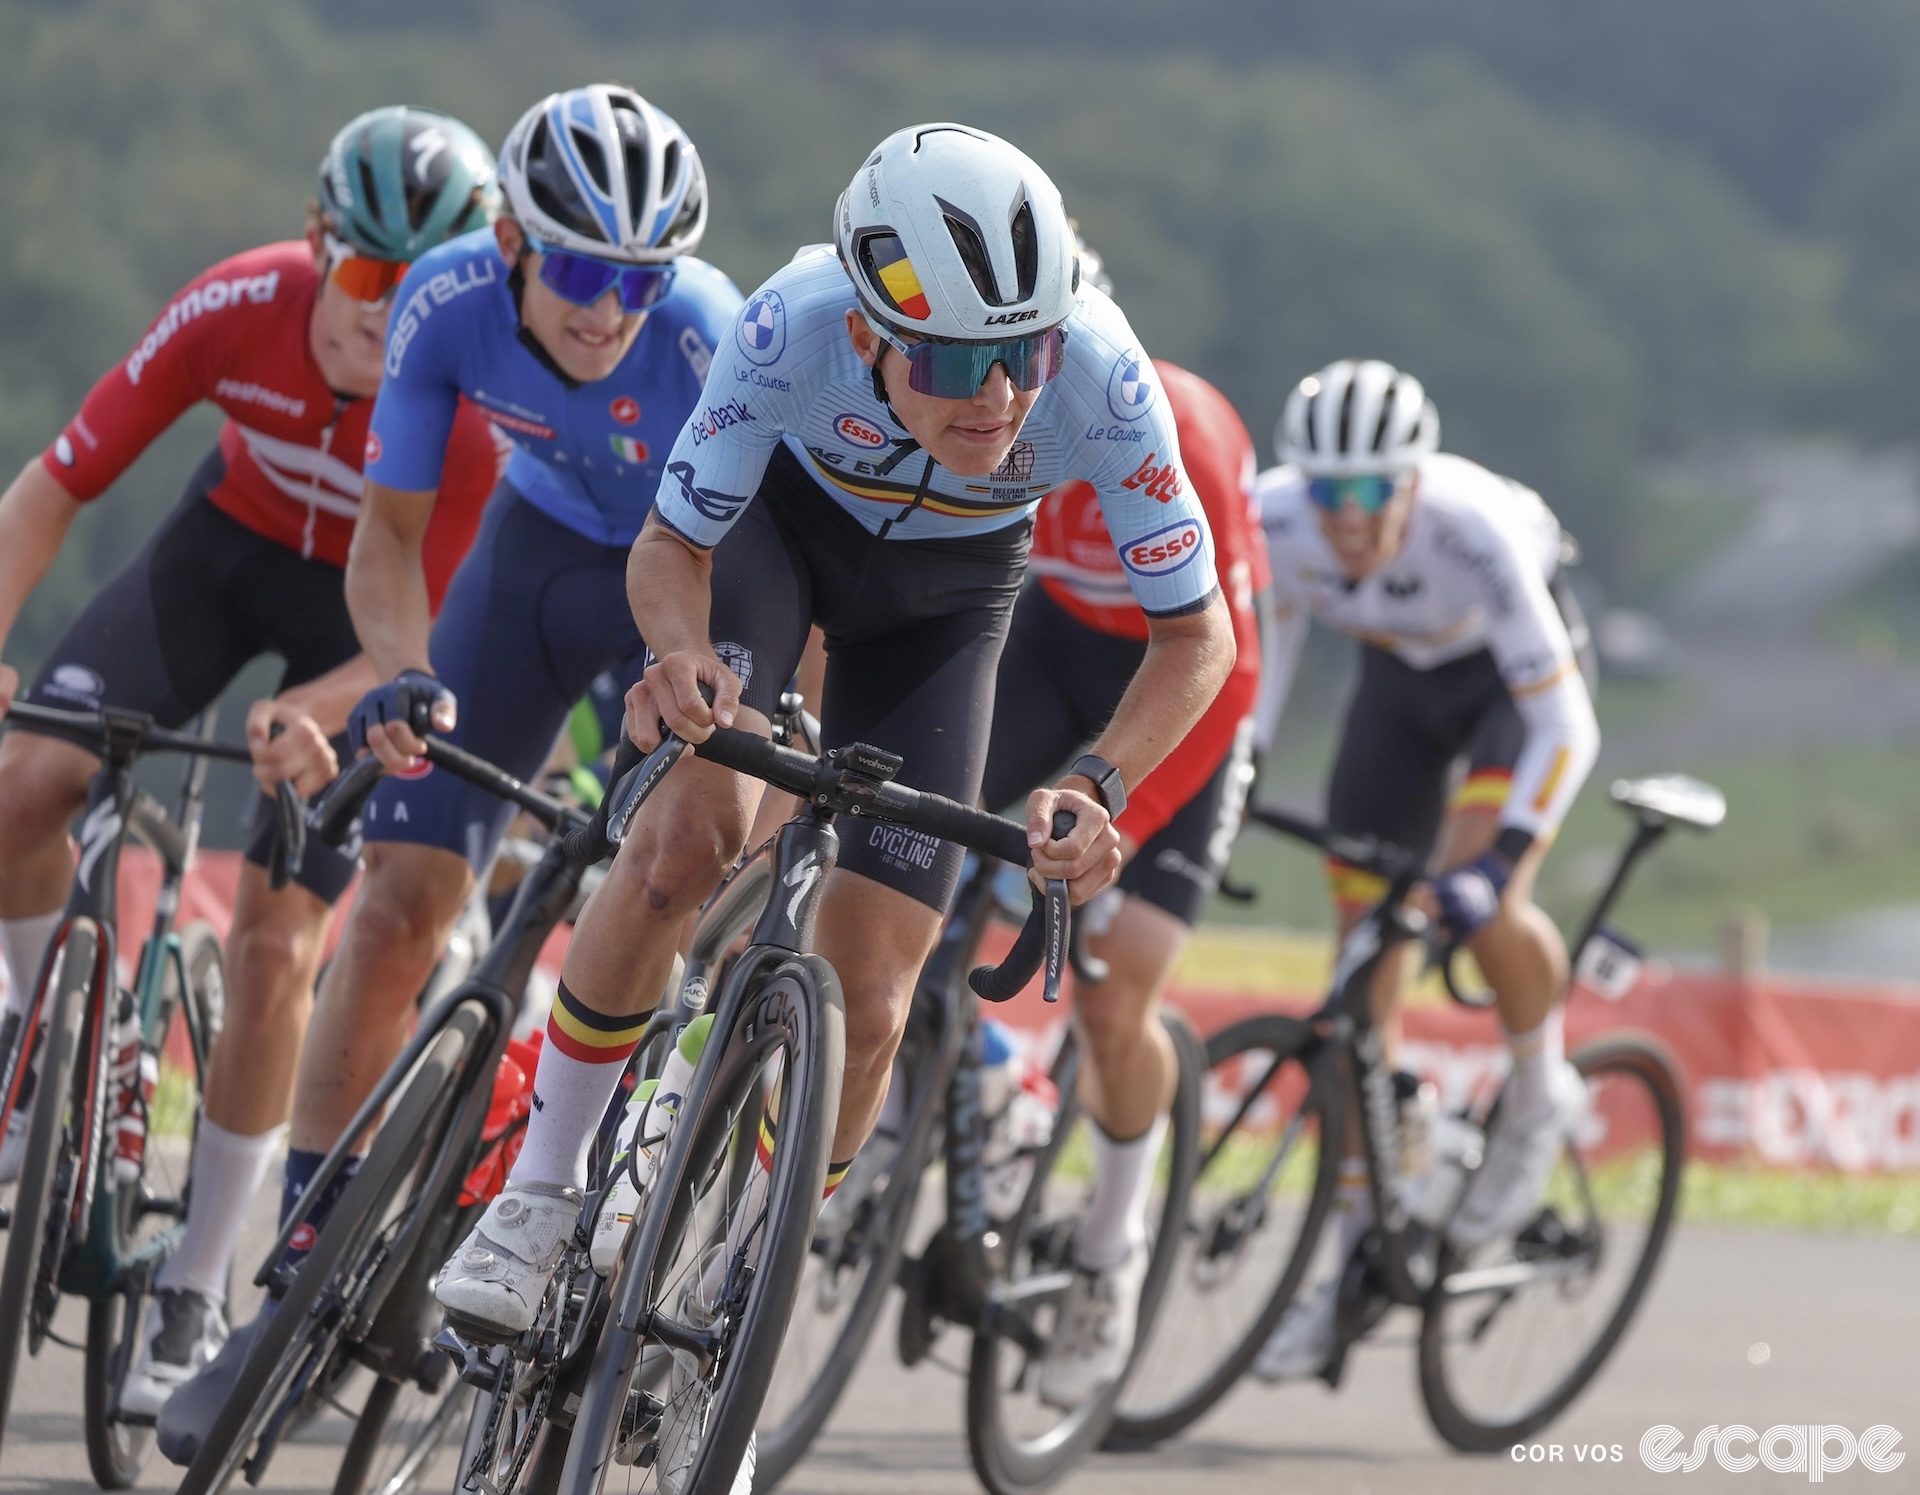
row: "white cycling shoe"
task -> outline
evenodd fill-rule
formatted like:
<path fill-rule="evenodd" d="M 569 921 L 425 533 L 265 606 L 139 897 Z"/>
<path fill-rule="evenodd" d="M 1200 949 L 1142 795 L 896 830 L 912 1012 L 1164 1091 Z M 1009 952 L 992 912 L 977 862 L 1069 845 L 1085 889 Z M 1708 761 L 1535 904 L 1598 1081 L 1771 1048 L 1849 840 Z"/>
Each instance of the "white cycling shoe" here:
<path fill-rule="evenodd" d="M 1253 1374 L 1268 1385 L 1306 1379 L 1322 1374 L 1335 1352 L 1339 1292 L 1344 1270 L 1327 1274 L 1306 1296 L 1291 1303 L 1251 1364 Z"/>
<path fill-rule="evenodd" d="M 174 1393 L 213 1361 L 227 1341 L 229 1330 L 221 1307 L 192 1289 L 161 1289 L 149 1302 L 143 1322 L 138 1356 L 122 1384 L 119 1405 L 122 1413 L 135 1418 L 155 1419 Z"/>
<path fill-rule="evenodd" d="M 713 1387 L 699 1380 L 697 1359 L 688 1351 L 674 1350 L 668 1394 L 662 1415 L 655 1464 L 661 1495 L 683 1495 L 703 1444 L 713 1397 Z M 706 1305 L 701 1289 L 705 1272 L 690 1280 L 680 1294 L 677 1316 L 691 1327 L 706 1329 L 718 1318 L 717 1308 Z M 751 1495 L 757 1452 L 757 1434 L 750 1436 L 741 1464 L 730 1486 L 729 1495 Z"/>
<path fill-rule="evenodd" d="M 584 1202 L 579 1190 L 557 1184 L 509 1184 L 496 1198 L 465 1241 L 442 1268 L 435 1285 L 435 1296 L 455 1326 L 485 1339 L 510 1340 L 530 1329 L 573 1234 Z"/>
<path fill-rule="evenodd" d="M 1504 1106 L 1495 1117 L 1487 1139 L 1484 1162 L 1471 1178 L 1463 1200 L 1447 1226 L 1448 1239 L 1457 1247 L 1470 1250 L 1521 1229 L 1532 1217 L 1566 1143 L 1586 1119 L 1590 1103 L 1585 1081 L 1571 1064 L 1563 1061 L 1555 1078 L 1552 1109 L 1540 1118 L 1522 1121 Z"/>
<path fill-rule="evenodd" d="M 1076 1268 L 1042 1365 L 1037 1394 L 1044 1403 L 1062 1411 L 1074 1411 L 1121 1377 L 1126 1368 L 1136 1336 L 1140 1298 L 1151 1255 L 1147 1244 L 1137 1244 L 1117 1267 L 1099 1273 Z"/>

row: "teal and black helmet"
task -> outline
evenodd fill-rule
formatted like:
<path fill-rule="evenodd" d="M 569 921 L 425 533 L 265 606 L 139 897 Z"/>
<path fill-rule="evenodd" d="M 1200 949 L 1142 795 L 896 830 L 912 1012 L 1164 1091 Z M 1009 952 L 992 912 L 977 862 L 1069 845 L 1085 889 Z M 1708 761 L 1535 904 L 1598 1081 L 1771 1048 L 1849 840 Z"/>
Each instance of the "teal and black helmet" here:
<path fill-rule="evenodd" d="M 336 135 L 319 169 L 319 202 L 333 232 L 361 253 L 378 259 L 408 262 L 449 239 L 491 223 L 500 211 L 501 199 L 494 156 L 474 130 L 444 113 L 416 106 L 388 106 L 359 115 Z"/>

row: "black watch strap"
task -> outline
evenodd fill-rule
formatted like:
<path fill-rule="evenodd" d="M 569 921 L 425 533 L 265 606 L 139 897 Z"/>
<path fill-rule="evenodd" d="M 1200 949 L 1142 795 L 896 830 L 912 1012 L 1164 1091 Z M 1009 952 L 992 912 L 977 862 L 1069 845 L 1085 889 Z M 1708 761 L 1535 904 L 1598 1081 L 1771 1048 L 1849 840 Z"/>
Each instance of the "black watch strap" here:
<path fill-rule="evenodd" d="M 1126 787 L 1118 770 L 1104 758 L 1094 754 L 1085 754 L 1075 761 L 1068 771 L 1069 776 L 1081 776 L 1093 783 L 1099 797 L 1111 820 L 1117 820 L 1124 812 L 1127 802 Z"/>

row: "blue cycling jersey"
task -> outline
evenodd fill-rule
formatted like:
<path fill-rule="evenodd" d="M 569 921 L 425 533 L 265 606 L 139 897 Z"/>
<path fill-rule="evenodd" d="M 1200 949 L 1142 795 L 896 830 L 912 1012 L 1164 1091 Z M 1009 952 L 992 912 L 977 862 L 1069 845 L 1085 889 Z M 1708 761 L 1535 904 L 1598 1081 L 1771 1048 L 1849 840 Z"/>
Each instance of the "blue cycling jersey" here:
<path fill-rule="evenodd" d="M 1205 607 L 1216 589 L 1211 535 L 1182 466 L 1173 414 L 1121 310 L 1105 294 L 1084 286 L 1069 318 L 1064 367 L 1041 391 L 1006 459 L 990 474 L 971 477 L 950 473 L 926 456 L 874 390 L 872 376 L 850 346 L 845 314 L 857 306 L 853 287 L 830 246 L 802 252 L 757 290 L 718 347 L 704 395 L 675 442 L 656 503 L 661 520 L 698 546 L 715 546 L 757 491 L 775 447 L 783 442 L 822 489 L 871 532 L 902 540 L 981 533 L 1024 520 L 1055 485 L 1075 478 L 1092 484 L 1134 597 L 1149 615 L 1173 616 Z"/>
<path fill-rule="evenodd" d="M 715 349 L 729 336 L 743 299 L 726 275 L 699 259 L 679 258 L 670 292 L 649 311 L 634 343 L 612 375 L 591 384 L 570 385 L 524 343 L 508 266 L 488 228 L 455 239 L 416 260 L 398 288 L 387 341 L 385 375 L 372 419 L 365 475 L 391 488 L 415 491 L 437 488 L 448 433 L 461 395 L 473 401 L 515 445 L 505 478 L 533 505 L 584 537 L 608 546 L 632 543 L 660 485 L 668 451 L 700 396 Z"/>

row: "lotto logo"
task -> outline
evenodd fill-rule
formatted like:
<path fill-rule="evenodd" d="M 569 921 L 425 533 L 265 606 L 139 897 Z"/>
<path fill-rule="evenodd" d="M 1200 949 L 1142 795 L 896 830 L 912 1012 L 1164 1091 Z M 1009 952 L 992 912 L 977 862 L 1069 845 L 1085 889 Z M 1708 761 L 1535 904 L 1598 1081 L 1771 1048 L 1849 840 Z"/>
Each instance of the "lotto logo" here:
<path fill-rule="evenodd" d="M 1124 480 L 1122 486 L 1131 490 L 1144 490 L 1148 496 L 1165 504 L 1184 491 L 1179 467 L 1174 463 L 1158 464 L 1157 452 L 1151 452 L 1134 473 Z"/>
<path fill-rule="evenodd" d="M 1144 577 L 1163 576 L 1180 570 L 1204 550 L 1203 533 L 1197 521 L 1187 520 L 1128 544 L 1121 555 L 1127 570 Z"/>

